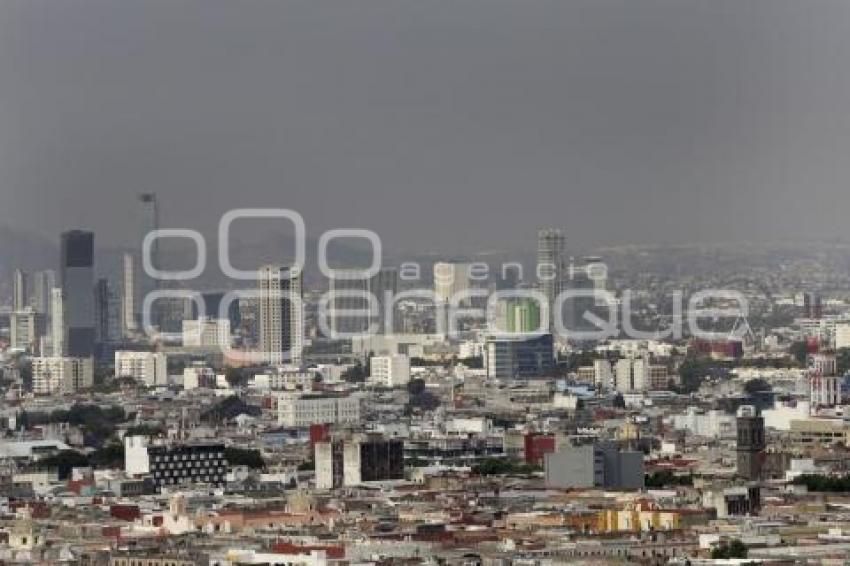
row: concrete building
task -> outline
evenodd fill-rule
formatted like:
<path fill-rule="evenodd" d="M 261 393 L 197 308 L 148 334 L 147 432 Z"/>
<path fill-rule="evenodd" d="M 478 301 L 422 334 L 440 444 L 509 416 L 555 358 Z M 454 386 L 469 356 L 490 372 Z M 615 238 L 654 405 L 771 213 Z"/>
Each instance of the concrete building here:
<path fill-rule="evenodd" d="M 38 395 L 48 395 L 70 393 L 93 386 L 93 358 L 55 357 L 37 357 L 32 359 L 33 392 Z"/>
<path fill-rule="evenodd" d="M 558 488 L 590 488 L 595 487 L 609 489 L 641 489 L 644 485 L 644 471 L 643 452 L 621 451 L 616 445 L 599 443 L 577 446 L 568 446 L 545 455 L 544 465 L 547 486 Z"/>
<path fill-rule="evenodd" d="M 314 448 L 316 475 L 316 488 L 321 489 L 331 489 L 361 485 L 363 483 L 404 479 L 404 441 L 399 439 L 386 439 L 377 435 L 356 435 L 352 438 L 344 440 L 336 439 L 316 443 Z"/>
<path fill-rule="evenodd" d="M 208 348 L 229 347 L 231 343 L 231 327 L 229 319 L 223 319 L 205 317 L 195 320 L 182 320 L 182 342 L 184 347 L 201 347 Z"/>
<path fill-rule="evenodd" d="M 373 384 L 390 388 L 406 386 L 410 379 L 410 362 L 408 356 L 400 354 L 390 356 L 377 356 L 370 358 L 370 374 L 369 381 Z"/>
<path fill-rule="evenodd" d="M 340 396 L 313 394 L 283 393 L 278 396 L 278 422 L 281 426 L 294 427 L 305 427 L 315 424 L 359 424 L 361 420 L 361 399 L 358 395 Z"/>
<path fill-rule="evenodd" d="M 706 411 L 702 411 L 695 407 L 688 407 L 683 414 L 674 415 L 670 418 L 672 426 L 675 430 L 687 432 L 695 436 L 710 438 L 735 438 L 737 420 L 735 415 L 727 414 L 722 411 L 714 409 Z"/>
<path fill-rule="evenodd" d="M 167 385 L 167 358 L 166 354 L 159 352 L 115 351 L 115 377 L 130 377 L 139 381 L 150 387 Z"/>
<path fill-rule="evenodd" d="M 303 313 L 301 275 L 284 266 L 267 265 L 260 268 L 259 289 L 259 337 L 260 349 L 266 362 L 272 364 L 290 363 L 300 365 L 302 361 L 303 341 Z"/>

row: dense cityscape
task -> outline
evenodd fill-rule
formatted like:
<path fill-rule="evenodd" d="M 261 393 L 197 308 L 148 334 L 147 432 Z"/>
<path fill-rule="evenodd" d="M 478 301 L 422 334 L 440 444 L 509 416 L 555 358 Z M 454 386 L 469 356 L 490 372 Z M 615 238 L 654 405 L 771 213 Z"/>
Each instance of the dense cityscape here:
<path fill-rule="evenodd" d="M 710 563 L 794 563 L 804 560 L 843 560 L 850 550 L 848 423 L 842 406 L 850 392 L 850 297 L 842 296 L 843 267 L 812 271 L 808 252 L 705 249 L 607 250 L 613 258 L 645 256 L 642 266 L 617 267 L 598 255 L 574 258 L 562 229 L 540 229 L 533 262 L 492 265 L 474 258 L 386 265 L 377 248 L 371 267 L 338 269 L 304 263 L 259 266 L 228 288 L 208 289 L 196 278 L 154 267 L 163 263 L 157 242 L 175 236 L 161 229 L 156 194 L 139 197 L 141 224 L 151 227 L 141 248 L 120 254 L 116 278 L 103 277 L 93 231 L 73 230 L 60 234 L 58 264 L 40 269 L 11 269 L 0 322 L 3 388 L 0 558 L 6 563 L 145 565 L 316 564 L 541 564 L 573 562 Z M 665 263 L 715 253 L 728 259 L 711 273 L 670 271 Z M 770 279 L 760 279 L 761 262 L 780 258 L 785 268 Z"/>
<path fill-rule="evenodd" d="M 0 0 L 0 566 L 539 566 L 580 565 L 769 566 L 850 564 L 850 197 L 850 1 L 825 0 Z"/>

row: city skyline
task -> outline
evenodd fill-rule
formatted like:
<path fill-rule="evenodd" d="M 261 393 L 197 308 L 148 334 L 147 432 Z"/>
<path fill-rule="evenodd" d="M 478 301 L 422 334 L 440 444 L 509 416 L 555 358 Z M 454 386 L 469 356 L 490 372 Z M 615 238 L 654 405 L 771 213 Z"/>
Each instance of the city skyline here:
<path fill-rule="evenodd" d="M 842 236 L 850 137 L 842 119 L 850 79 L 837 71 L 850 54 L 848 5 L 822 1 L 803 18 L 795 1 L 717 2 L 655 0 L 513 4 L 471 0 L 447 9 L 439 2 L 368 0 L 355 12 L 336 2 L 248 3 L 237 8 L 226 2 L 126 3 L 80 0 L 43 11 L 36 2 L 8 2 L 0 7 L 0 225 L 50 236 L 66 228 L 85 227 L 121 247 L 137 242 L 138 193 L 158 192 L 163 226 L 211 231 L 223 212 L 241 206 L 279 206 L 298 210 L 315 233 L 338 227 L 366 227 L 386 236 L 399 250 L 506 249 L 531 238 L 539 226 L 563 227 L 575 245 L 770 240 L 781 238 L 829 239 Z M 235 46 L 228 37 L 251 37 Z"/>

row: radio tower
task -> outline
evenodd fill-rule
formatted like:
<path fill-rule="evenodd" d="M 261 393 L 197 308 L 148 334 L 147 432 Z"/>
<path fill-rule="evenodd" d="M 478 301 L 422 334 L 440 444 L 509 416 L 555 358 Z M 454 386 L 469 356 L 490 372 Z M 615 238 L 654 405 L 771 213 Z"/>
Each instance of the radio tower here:
<path fill-rule="evenodd" d="M 157 199 L 155 193 L 140 193 L 139 200 L 142 204 L 144 210 L 143 223 L 143 238 L 152 231 L 160 230 L 159 215 Z M 158 239 L 154 239 L 151 249 L 151 261 L 155 268 L 160 268 L 159 247 Z M 158 289 L 159 285 L 159 281 L 155 280 L 151 282 L 154 289 Z"/>

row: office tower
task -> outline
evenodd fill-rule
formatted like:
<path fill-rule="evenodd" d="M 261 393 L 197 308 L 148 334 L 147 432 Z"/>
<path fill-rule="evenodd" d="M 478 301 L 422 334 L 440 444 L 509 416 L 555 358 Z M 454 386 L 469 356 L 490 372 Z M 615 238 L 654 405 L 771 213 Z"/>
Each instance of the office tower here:
<path fill-rule="evenodd" d="M 33 279 L 33 294 L 32 303 L 36 311 L 45 315 L 50 316 L 51 302 L 51 290 L 56 287 L 56 275 L 54 270 L 44 270 L 35 273 Z"/>
<path fill-rule="evenodd" d="M 550 313 L 550 331 L 554 331 L 556 318 L 562 313 L 555 313 L 553 309 L 557 297 L 561 291 L 563 283 L 565 240 L 562 230 L 556 229 L 543 229 L 538 232 L 537 270 L 538 284 L 540 290 L 546 298 Z"/>
<path fill-rule="evenodd" d="M 67 334 L 66 350 L 70 357 L 87 357 L 93 355 L 95 338 L 94 268 L 94 233 L 86 231 L 74 230 L 61 234 L 61 278 L 65 307 Z"/>
<path fill-rule="evenodd" d="M 554 358 L 553 339 L 551 333 L 528 338 L 514 335 L 494 336 L 488 338 L 485 347 L 485 364 L 488 378 L 495 379 L 516 379 L 549 376 L 554 370 Z"/>
<path fill-rule="evenodd" d="M 122 318 L 123 330 L 126 336 L 133 333 L 138 329 L 138 319 L 136 289 L 135 261 L 133 255 L 126 252 L 123 256 L 122 289 Z"/>
<path fill-rule="evenodd" d="M 302 359 L 303 337 L 303 316 L 301 274 L 283 266 L 267 265 L 260 268 L 259 287 L 259 344 L 266 361 L 271 364 L 289 363 L 300 365 Z"/>
<path fill-rule="evenodd" d="M 394 267 L 385 267 L 380 269 L 378 273 L 371 278 L 369 291 L 373 294 L 378 305 L 379 317 L 377 332 L 381 334 L 401 333 L 401 323 L 399 310 L 395 304 L 395 298 L 398 292 L 398 270 Z"/>
<path fill-rule="evenodd" d="M 370 303 L 368 297 L 370 282 L 364 270 L 337 270 L 340 276 L 330 278 L 329 285 L 330 300 L 327 304 L 329 315 L 328 325 L 332 333 L 332 338 L 349 338 L 353 335 L 367 333 L 372 322 L 378 321 L 369 315 Z"/>
<path fill-rule="evenodd" d="M 453 303 L 459 300 L 454 296 L 469 290 L 471 286 L 470 281 L 469 264 L 457 262 L 439 262 L 434 265 L 434 282 L 435 300 L 439 303 Z M 464 299 L 458 304 L 468 304 L 470 299 Z"/>
<path fill-rule="evenodd" d="M 738 475 L 747 480 L 757 480 L 761 478 L 765 446 L 765 430 L 763 417 L 759 415 L 757 409 L 752 406 L 743 406 L 738 409 L 737 422 L 737 469 Z"/>
<path fill-rule="evenodd" d="M 821 295 L 817 293 L 805 292 L 803 295 L 803 317 L 811 319 L 819 319 L 823 317 L 823 300 Z"/>
<path fill-rule="evenodd" d="M 122 299 L 113 285 L 105 278 L 100 278 L 95 285 L 95 336 L 98 343 L 112 342 L 119 341 L 122 336 L 121 328 L 122 314 Z"/>
<path fill-rule="evenodd" d="M 367 482 L 398 480 L 404 479 L 404 441 L 399 439 L 386 439 L 378 435 L 356 435 L 350 439 L 334 439 L 315 443 L 316 485 L 317 489 L 331 489 L 354 486 Z"/>
<path fill-rule="evenodd" d="M 515 298 L 507 301 L 505 316 L 506 318 L 506 332 L 511 333 L 528 333 L 540 330 L 540 308 L 538 303 L 534 299 L 528 298 Z"/>
<path fill-rule="evenodd" d="M 571 263 L 561 286 L 562 290 L 569 289 L 582 294 L 566 300 L 563 306 L 564 324 L 567 330 L 583 332 L 593 332 L 599 330 L 595 324 L 585 318 L 586 315 L 594 315 L 604 320 L 608 319 L 607 312 L 607 303 L 602 295 L 607 289 L 607 269 L 601 258 L 594 256 L 583 257 L 577 264 Z"/>
<path fill-rule="evenodd" d="M 63 291 L 61 288 L 55 288 L 51 290 L 51 344 L 53 357 L 61 357 L 65 355 L 66 332 L 65 321 L 65 313 Z"/>
<path fill-rule="evenodd" d="M 15 269 L 13 279 L 13 311 L 21 311 L 28 305 L 27 288 L 27 276 L 25 272 L 20 269 Z"/>

